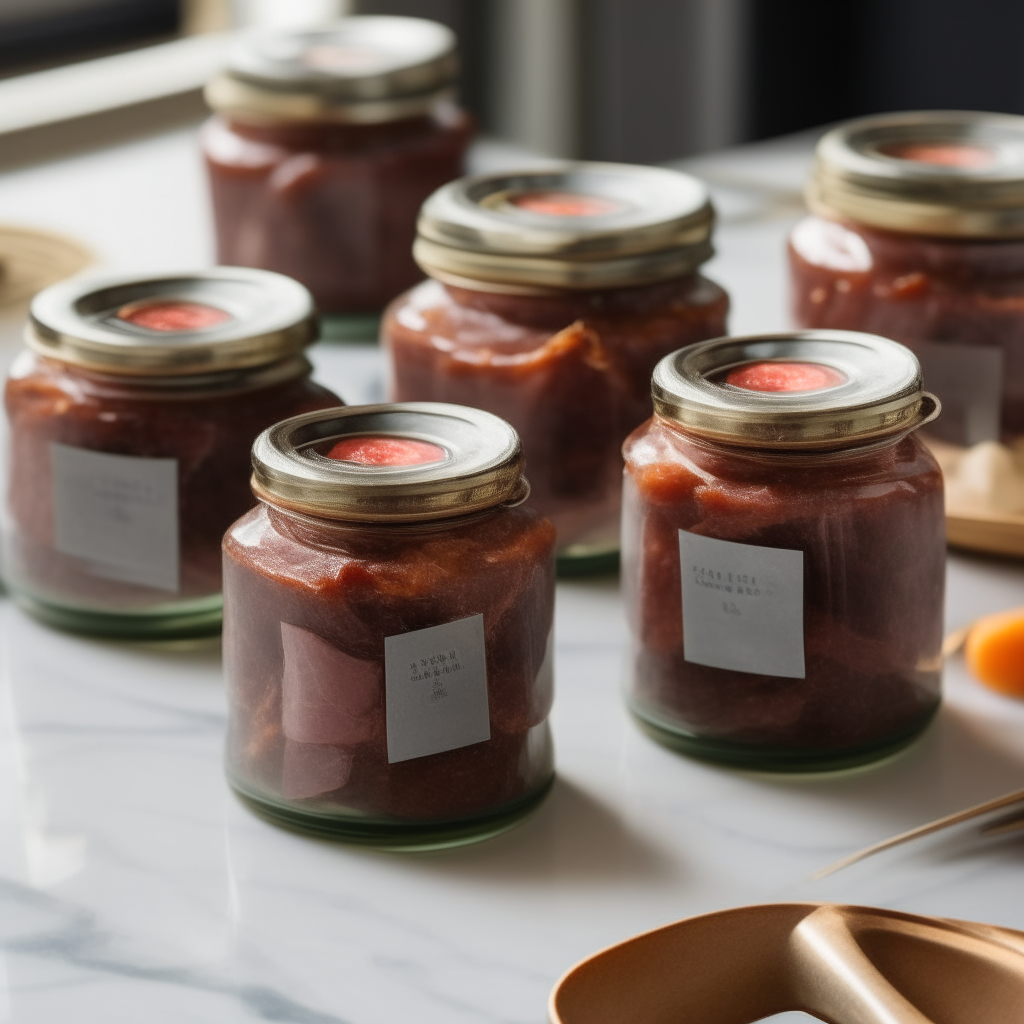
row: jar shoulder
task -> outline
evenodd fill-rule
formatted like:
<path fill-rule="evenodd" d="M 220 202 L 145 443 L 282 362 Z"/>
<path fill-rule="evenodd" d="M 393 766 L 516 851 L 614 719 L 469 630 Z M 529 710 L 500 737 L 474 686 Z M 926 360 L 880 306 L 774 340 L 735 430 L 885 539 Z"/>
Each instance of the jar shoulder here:
<path fill-rule="evenodd" d="M 224 447 L 247 449 L 261 429 L 290 416 L 345 404 L 334 392 L 310 379 L 308 363 L 289 369 L 284 379 L 274 379 L 275 370 L 255 369 L 203 387 L 161 387 L 158 383 L 106 376 L 98 377 L 28 352 L 15 361 L 5 387 L 5 408 L 14 436 L 48 438 L 83 447 L 122 452 L 209 453 Z"/>
<path fill-rule="evenodd" d="M 797 222 L 787 239 L 790 258 L 798 275 L 802 267 L 839 275 L 866 275 L 907 272 L 921 272 L 947 278 L 949 282 L 965 287 L 988 278 L 1024 277 L 1024 240 L 956 239 L 889 231 L 846 220 L 842 221 L 811 215 Z"/>
<path fill-rule="evenodd" d="M 476 127 L 471 115 L 454 104 L 444 103 L 428 115 L 399 121 L 365 125 L 336 123 L 248 123 L 232 121 L 217 113 L 206 120 L 200 131 L 200 146 L 207 160 L 216 165 L 249 169 L 273 165 L 298 154 L 307 153 L 343 159 L 362 157 L 369 159 L 391 153 L 414 152 L 439 146 L 466 147 Z"/>
<path fill-rule="evenodd" d="M 943 486 L 941 471 L 933 455 L 915 433 L 894 442 L 861 451 L 792 455 L 753 452 L 707 444 L 690 438 L 658 417 L 652 417 L 629 437 L 624 446 L 626 471 L 642 499 L 661 505 L 690 502 L 695 494 L 727 494 L 736 501 L 758 503 L 817 502 L 823 509 L 862 498 L 902 501 L 909 497 L 941 497 Z"/>
<path fill-rule="evenodd" d="M 452 288 L 434 280 L 427 280 L 394 300 L 385 312 L 382 329 L 385 340 L 421 340 L 442 339 L 464 346 L 532 344 L 572 325 L 581 324 L 612 340 L 620 334 L 635 338 L 646 332 L 661 334 L 676 331 L 688 341 L 724 332 L 729 306 L 729 295 L 716 283 L 698 274 L 684 280 L 643 289 L 550 296 L 517 296 Z"/>
<path fill-rule="evenodd" d="M 261 504 L 233 524 L 224 539 L 224 557 L 234 565 L 296 592 L 341 601 L 372 590 L 383 600 L 424 600 L 463 580 L 492 578 L 496 587 L 506 586 L 508 574 L 522 575 L 552 562 L 555 536 L 551 522 L 526 507 L 505 509 L 467 521 L 427 523 L 420 527 L 376 528 L 297 519 Z"/>

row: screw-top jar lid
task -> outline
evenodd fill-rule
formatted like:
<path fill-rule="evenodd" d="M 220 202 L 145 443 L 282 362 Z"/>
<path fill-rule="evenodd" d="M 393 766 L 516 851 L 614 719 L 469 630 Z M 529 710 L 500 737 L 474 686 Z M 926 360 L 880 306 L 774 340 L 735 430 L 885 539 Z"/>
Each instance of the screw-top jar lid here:
<path fill-rule="evenodd" d="M 319 336 L 315 310 L 310 292 L 293 279 L 268 271 L 247 268 L 221 267 L 212 269 L 147 275 L 93 274 L 73 278 L 44 289 L 32 301 L 26 337 L 31 348 L 43 355 L 86 368 L 126 376 L 187 376 L 268 365 L 300 353 Z"/>
<path fill-rule="evenodd" d="M 529 490 L 523 475 L 524 460 L 518 433 L 503 419 L 478 409 L 445 403 L 397 403 L 321 410 L 287 419 L 262 432 L 252 448 L 252 489 L 258 498 L 280 508 L 324 518 L 358 522 L 408 522 L 448 518 L 523 500 Z M 369 465 L 327 457 L 340 440 L 359 438 L 408 439 L 441 449 L 438 460 L 406 465 Z"/>
<path fill-rule="evenodd" d="M 812 176 L 807 189 L 807 203 L 814 212 L 896 231 L 939 236 L 983 238 L 1024 238 L 1024 116 L 958 111 L 923 111 L 881 115 L 850 121 L 828 132 L 819 140 Z"/>
<path fill-rule="evenodd" d="M 669 169 L 606 163 L 571 163 L 548 169 L 468 177 L 446 184 L 426 200 L 420 214 L 413 257 L 428 274 L 448 283 L 470 288 L 528 294 L 553 289 L 600 289 L 651 283 L 689 274 L 713 254 L 710 239 L 715 215 L 705 186 L 693 176 Z"/>
<path fill-rule="evenodd" d="M 721 443 L 764 449 L 831 449 L 858 446 L 915 429 L 938 415 L 939 401 L 922 389 L 921 369 L 915 355 L 903 345 L 879 336 L 851 331 L 814 330 L 789 333 L 720 338 L 693 344 L 660 360 L 653 373 L 652 392 L 656 413 L 683 426 L 687 432 Z"/>
<path fill-rule="evenodd" d="M 424 19 L 393 16 L 354 16 L 321 30 L 253 34 L 242 39 L 229 57 L 228 69 L 209 83 L 205 95 L 212 108 L 237 119 L 374 123 L 414 116 L 429 111 L 439 100 L 453 94 L 453 84 L 458 72 L 455 35 L 445 26 Z"/>

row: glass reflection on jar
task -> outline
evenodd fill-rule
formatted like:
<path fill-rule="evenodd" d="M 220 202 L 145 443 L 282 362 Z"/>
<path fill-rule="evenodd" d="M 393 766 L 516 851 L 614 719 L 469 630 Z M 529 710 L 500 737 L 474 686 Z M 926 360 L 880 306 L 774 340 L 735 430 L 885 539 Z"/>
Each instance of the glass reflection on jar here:
<path fill-rule="evenodd" d="M 627 699 L 636 718 L 657 740 L 699 757 L 760 769 L 795 771 L 836 769 L 879 759 L 906 745 L 925 728 L 939 706 L 945 545 L 942 476 L 932 455 L 913 432 L 937 412 L 934 398 L 922 392 L 919 366 L 910 351 L 886 339 L 848 331 L 711 340 L 667 357 L 656 369 L 653 386 L 656 414 L 627 440 L 622 579 L 635 652 Z"/>
<path fill-rule="evenodd" d="M 105 275 L 74 279 L 42 291 L 32 303 L 26 351 L 14 362 L 5 388 L 10 440 L 6 505 L 3 520 L 4 579 L 18 603 L 46 621 L 61 627 L 113 636 L 165 637 L 217 632 L 221 614 L 220 540 L 227 526 L 254 503 L 248 488 L 250 446 L 256 435 L 277 418 L 341 404 L 337 395 L 313 382 L 304 350 L 317 336 L 312 298 L 303 286 L 279 275 L 240 267 L 173 275 Z"/>
<path fill-rule="evenodd" d="M 649 375 L 660 358 L 683 345 L 725 333 L 727 294 L 697 270 L 710 256 L 713 212 L 703 185 L 675 171 L 619 165 L 576 164 L 558 171 L 471 177 L 442 188 L 424 204 L 414 255 L 431 279 L 397 299 L 386 312 L 381 334 L 390 355 L 393 396 L 398 400 L 442 400 L 477 406 L 508 419 L 522 436 L 532 488 L 531 503 L 556 525 L 560 569 L 571 572 L 607 569 L 617 562 L 622 470 L 621 443 L 650 414 Z"/>
<path fill-rule="evenodd" d="M 460 175 L 472 130 L 472 120 L 452 100 L 457 66 L 454 35 L 442 25 L 416 18 L 362 16 L 345 19 L 329 30 L 255 35 L 238 43 L 226 72 L 209 83 L 206 97 L 216 113 L 202 129 L 202 143 L 212 191 L 219 262 L 272 269 L 298 279 L 312 291 L 330 334 L 371 339 L 376 335 L 376 316 L 388 301 L 422 277 L 410 254 L 419 204 L 438 186 Z"/>
<path fill-rule="evenodd" d="M 554 529 L 522 502 L 527 494 L 520 441 L 508 423 L 479 410 L 436 403 L 410 403 L 314 413 L 281 423 L 261 435 L 254 448 L 254 489 L 261 504 L 234 524 L 225 538 L 225 664 L 229 701 L 228 774 L 233 787 L 255 812 L 286 827 L 375 845 L 428 848 L 462 843 L 494 834 L 513 825 L 545 797 L 554 775 L 548 719 L 553 693 Z"/>
<path fill-rule="evenodd" d="M 821 138 L 807 195 L 812 214 L 793 229 L 788 246 L 794 321 L 801 327 L 861 330 L 889 337 L 910 346 L 922 363 L 925 385 L 943 401 L 943 417 L 928 428 L 929 435 L 959 445 L 1024 436 L 1024 187 L 1024 117 L 966 112 L 912 112 L 865 118 L 839 126 Z"/>

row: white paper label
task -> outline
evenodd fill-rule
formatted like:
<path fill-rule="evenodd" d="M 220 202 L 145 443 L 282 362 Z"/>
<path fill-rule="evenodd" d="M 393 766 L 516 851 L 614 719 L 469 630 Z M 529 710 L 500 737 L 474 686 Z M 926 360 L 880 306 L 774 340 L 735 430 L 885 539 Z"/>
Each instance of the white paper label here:
<path fill-rule="evenodd" d="M 179 590 L 178 472 L 176 459 L 161 459 L 109 454 L 55 443 L 51 444 L 54 506 L 54 547 L 62 553 L 84 559 L 92 575 L 173 592 Z"/>
<path fill-rule="evenodd" d="M 483 616 L 479 614 L 445 624 L 385 638 L 385 679 L 388 761 L 394 763 L 454 749 L 488 740 L 490 736 Z"/>
<path fill-rule="evenodd" d="M 930 434 L 949 443 L 969 446 L 990 440 L 999 440 L 1003 381 L 1003 350 L 993 346 L 930 342 L 914 345 L 921 365 L 924 386 L 938 397 L 942 405 L 942 412 L 939 418 L 927 427 Z"/>
<path fill-rule="evenodd" d="M 805 677 L 803 625 L 803 552 L 724 541 L 679 530 L 685 660 L 707 666 L 762 675 L 796 678 Z"/>

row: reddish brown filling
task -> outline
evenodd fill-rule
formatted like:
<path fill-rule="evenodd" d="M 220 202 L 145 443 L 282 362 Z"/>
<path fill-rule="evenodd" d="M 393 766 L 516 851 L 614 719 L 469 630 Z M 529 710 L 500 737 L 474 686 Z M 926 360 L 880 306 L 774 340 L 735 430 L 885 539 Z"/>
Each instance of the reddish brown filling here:
<path fill-rule="evenodd" d="M 265 428 L 289 416 L 342 404 L 338 397 L 303 375 L 260 387 L 227 391 L 210 389 L 189 395 L 127 380 L 100 376 L 38 356 L 16 365 L 5 391 L 11 438 L 9 501 L 13 525 L 8 542 L 6 571 L 25 589 L 49 601 L 102 609 L 133 611 L 169 600 L 165 592 L 97 576 L 85 561 L 55 550 L 51 445 L 57 443 L 104 453 L 177 460 L 180 587 L 178 599 L 217 594 L 221 588 L 221 538 L 232 522 L 255 504 L 249 487 L 250 450 L 255 437 Z"/>
<path fill-rule="evenodd" d="M 390 437 L 350 437 L 338 441 L 327 454 L 328 458 L 343 461 L 351 461 L 366 465 L 385 466 L 399 466 L 432 463 L 443 460 L 446 456 L 444 449 L 434 444 L 414 439 Z"/>
<path fill-rule="evenodd" d="M 231 315 L 222 309 L 202 303 L 174 300 L 176 301 L 155 301 L 123 307 L 116 316 L 120 319 L 151 330 L 164 331 L 193 331 L 216 325 L 231 319 Z"/>
<path fill-rule="evenodd" d="M 816 363 L 775 361 L 761 361 L 746 364 L 732 369 L 725 378 L 725 384 L 748 390 L 766 392 L 798 392 L 836 386 L 844 381 L 844 376 L 833 368 Z"/>
<path fill-rule="evenodd" d="M 202 144 L 211 182 L 219 264 L 259 267 L 292 276 L 311 290 L 321 311 L 328 313 L 378 312 L 394 297 L 423 278 L 411 255 L 419 207 L 435 189 L 463 174 L 463 158 L 474 128 L 471 118 L 452 104 L 440 104 L 430 115 L 368 125 L 319 123 L 255 125 L 212 118 L 202 130 Z"/>
<path fill-rule="evenodd" d="M 756 747 L 813 751 L 851 750 L 899 736 L 927 718 L 939 701 L 945 549 L 942 474 L 916 435 L 865 453 L 769 458 L 695 442 L 662 420 L 651 420 L 626 441 L 626 506 L 623 545 L 636 553 L 637 564 L 624 581 L 636 647 L 632 697 L 642 712 L 686 734 Z M 698 665 L 684 659 L 678 530 L 738 543 L 803 551 L 805 679 L 779 678 Z"/>
<path fill-rule="evenodd" d="M 538 296 L 503 295 L 457 289 L 429 281 L 395 301 L 386 312 L 382 330 L 393 364 L 393 399 L 400 401 L 443 401 L 483 408 L 508 420 L 520 434 L 527 461 L 532 505 L 556 524 L 560 549 L 576 543 L 612 547 L 617 542 L 622 480 L 621 442 L 652 413 L 650 382 L 654 366 L 664 356 L 688 344 L 726 333 L 728 298 L 720 287 L 696 274 L 682 279 L 644 287 Z"/>
<path fill-rule="evenodd" d="M 950 167 L 974 168 L 991 166 L 995 158 L 992 151 L 984 147 L 952 143 L 908 143 L 886 147 L 880 150 L 883 154 L 901 159 Z"/>
<path fill-rule="evenodd" d="M 945 344 L 998 348 L 1002 354 L 1002 433 L 1010 437 L 1024 434 L 1024 241 L 961 240 L 893 233 L 854 224 L 842 225 L 814 217 L 802 221 L 790 236 L 789 251 L 792 310 L 799 327 L 859 330 L 898 340 L 922 356 Z M 945 408 L 938 425 L 952 441 L 964 433 L 963 408 L 958 395 L 949 391 L 938 394 Z M 858 260 L 851 262 L 849 252 L 859 252 Z"/>
<path fill-rule="evenodd" d="M 622 204 L 614 200 L 597 196 L 551 190 L 525 193 L 511 198 L 510 202 L 517 207 L 532 212 L 556 216 L 594 216 L 615 212 L 622 209 Z"/>
<path fill-rule="evenodd" d="M 261 505 L 234 525 L 224 541 L 225 605 L 224 656 L 230 708 L 227 764 L 233 781 L 251 793 L 342 817 L 364 815 L 371 821 L 443 821 L 471 817 L 524 798 L 545 785 L 553 770 L 546 722 L 553 697 L 550 646 L 554 604 L 553 527 L 523 507 L 418 527 L 346 528 L 340 524 L 299 522 Z M 491 739 L 440 753 L 389 764 L 385 699 L 385 638 L 475 615 L 483 615 Z"/>

